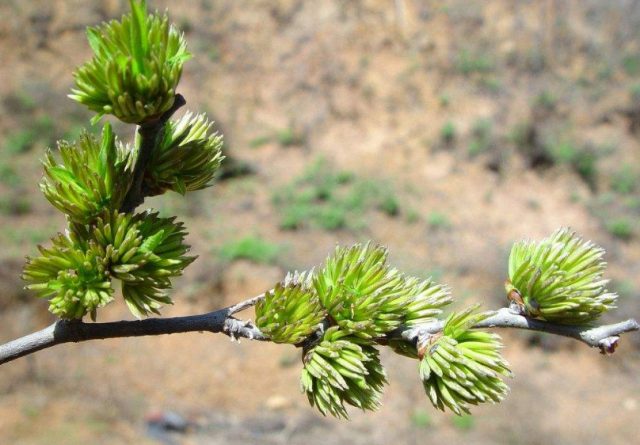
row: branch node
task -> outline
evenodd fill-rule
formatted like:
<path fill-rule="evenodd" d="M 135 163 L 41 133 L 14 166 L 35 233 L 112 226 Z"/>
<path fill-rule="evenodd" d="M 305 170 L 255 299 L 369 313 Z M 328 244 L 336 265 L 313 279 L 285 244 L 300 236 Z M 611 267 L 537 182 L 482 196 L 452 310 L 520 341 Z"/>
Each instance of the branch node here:
<path fill-rule="evenodd" d="M 601 340 L 598 342 L 598 346 L 600 349 L 601 354 L 609 356 L 613 354 L 616 350 L 619 344 L 620 336 L 613 336 Z"/>
<path fill-rule="evenodd" d="M 435 342 L 441 337 L 442 337 L 443 333 L 441 332 L 436 333 L 420 332 L 417 341 L 416 345 L 419 359 L 422 360 L 424 356 Z"/>

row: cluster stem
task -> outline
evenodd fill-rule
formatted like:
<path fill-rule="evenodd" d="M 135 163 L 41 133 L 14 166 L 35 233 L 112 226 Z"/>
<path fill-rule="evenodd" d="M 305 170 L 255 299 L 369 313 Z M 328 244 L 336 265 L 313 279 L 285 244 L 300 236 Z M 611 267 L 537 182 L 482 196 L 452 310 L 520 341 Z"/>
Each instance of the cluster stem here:
<path fill-rule="evenodd" d="M 154 149 L 157 146 L 159 137 L 163 135 L 165 127 L 170 118 L 181 108 L 186 104 L 185 98 L 180 94 L 176 94 L 172 107 L 164 113 L 156 120 L 141 125 L 137 127 L 138 145 L 138 153 L 134 168 L 132 184 L 124 199 L 120 210 L 124 213 L 132 213 L 138 206 L 142 204 L 147 196 L 149 196 L 149 191 L 145 189 L 144 182 L 144 177 Z"/>

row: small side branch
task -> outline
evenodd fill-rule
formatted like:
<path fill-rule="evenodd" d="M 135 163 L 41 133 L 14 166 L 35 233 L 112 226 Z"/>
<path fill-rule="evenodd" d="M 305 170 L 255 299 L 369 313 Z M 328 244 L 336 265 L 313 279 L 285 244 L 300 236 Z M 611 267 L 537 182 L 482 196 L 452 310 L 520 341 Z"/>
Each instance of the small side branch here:
<path fill-rule="evenodd" d="M 640 325 L 633 319 L 613 324 L 595 327 L 589 326 L 580 326 L 564 325 L 531 318 L 517 314 L 506 308 L 499 310 L 493 315 L 474 326 L 474 328 L 511 328 L 541 332 L 572 338 L 580 341 L 592 347 L 598 347 L 603 354 L 611 355 L 617 347 L 620 335 L 631 332 L 640 330 Z M 393 332 L 393 337 L 402 338 L 408 341 L 415 342 L 422 337 L 434 334 L 442 331 L 444 327 L 444 321 L 438 321 L 418 326 L 401 328 Z"/>

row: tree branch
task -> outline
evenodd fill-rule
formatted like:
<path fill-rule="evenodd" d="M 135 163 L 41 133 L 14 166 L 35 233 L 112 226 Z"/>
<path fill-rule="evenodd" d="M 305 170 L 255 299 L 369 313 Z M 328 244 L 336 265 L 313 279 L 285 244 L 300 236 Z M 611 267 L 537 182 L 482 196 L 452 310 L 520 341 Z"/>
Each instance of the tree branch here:
<path fill-rule="evenodd" d="M 229 336 L 232 340 L 243 338 L 264 341 L 268 340 L 258 329 L 247 321 L 242 321 L 231 316 L 234 313 L 254 305 L 260 296 L 245 302 L 216 311 L 204 314 L 170 318 L 155 318 L 133 321 L 123 321 L 100 323 L 85 323 L 79 320 L 61 320 L 40 331 L 33 333 L 0 346 L 0 365 L 32 353 L 61 344 L 65 343 L 114 338 L 149 336 L 191 332 L 201 332 L 222 333 Z"/>
<path fill-rule="evenodd" d="M 156 318 L 134 321 L 123 321 L 100 323 L 87 323 L 77 320 L 61 320 L 44 329 L 0 346 L 0 365 L 35 352 L 65 343 L 114 338 L 149 336 L 191 332 L 201 332 L 222 333 L 231 337 L 232 341 L 241 338 L 263 341 L 270 341 L 249 321 L 239 320 L 232 315 L 255 305 L 264 295 L 259 296 L 217 311 L 204 314 L 170 318 Z M 513 313 L 507 308 L 502 308 L 490 317 L 474 326 L 474 328 L 511 328 L 536 331 L 572 338 L 591 346 L 600 348 L 602 353 L 609 354 L 614 352 L 621 334 L 640 330 L 640 325 L 633 319 L 613 324 L 593 327 L 562 325 L 534 319 Z M 436 321 L 418 326 L 402 327 L 388 334 L 381 342 L 391 338 L 415 342 L 442 331 L 444 327 L 444 321 Z"/>
<path fill-rule="evenodd" d="M 157 120 L 143 124 L 137 128 L 138 134 L 140 141 L 135 167 L 134 168 L 132 184 L 123 201 L 121 208 L 121 212 L 126 213 L 131 213 L 137 207 L 143 203 L 147 194 L 144 188 L 144 178 L 148 164 L 151 158 L 152 153 L 158 142 L 158 137 L 162 136 L 166 124 L 173 114 L 186 104 L 185 98 L 181 94 L 176 94 L 172 107 L 160 116 Z"/>
<path fill-rule="evenodd" d="M 535 319 L 514 313 L 508 308 L 502 308 L 493 315 L 474 326 L 474 328 L 511 328 L 541 332 L 572 338 L 580 341 L 592 347 L 598 347 L 603 354 L 611 355 L 617 347 L 620 335 L 634 331 L 640 330 L 640 325 L 633 319 L 613 324 L 594 327 L 590 326 L 582 326 L 564 325 Z M 418 326 L 400 328 L 392 333 L 392 337 L 404 339 L 411 342 L 417 342 L 425 337 L 442 332 L 444 325 L 443 320 Z"/>

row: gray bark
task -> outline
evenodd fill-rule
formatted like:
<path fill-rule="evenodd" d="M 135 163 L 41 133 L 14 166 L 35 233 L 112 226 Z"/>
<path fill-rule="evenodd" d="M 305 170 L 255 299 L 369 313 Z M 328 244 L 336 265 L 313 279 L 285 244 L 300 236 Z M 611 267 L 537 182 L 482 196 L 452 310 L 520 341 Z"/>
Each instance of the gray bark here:
<path fill-rule="evenodd" d="M 41 350 L 65 343 L 114 338 L 148 336 L 193 332 L 223 333 L 233 340 L 244 338 L 262 341 L 270 341 L 251 322 L 233 318 L 233 314 L 254 306 L 264 296 L 260 295 L 251 299 L 223 309 L 206 314 L 168 318 L 156 318 L 134 321 L 123 321 L 100 323 L 85 323 L 79 320 L 61 320 L 40 331 L 33 333 L 0 346 L 0 365 Z M 563 325 L 534 319 L 513 313 L 509 308 L 502 308 L 490 317 L 474 326 L 474 328 L 512 328 L 542 332 L 576 339 L 590 346 L 599 348 L 602 353 L 609 354 L 613 353 L 622 334 L 640 330 L 640 326 L 635 320 L 631 319 L 618 323 L 593 327 Z M 435 321 L 430 323 L 417 326 L 402 327 L 388 334 L 388 338 L 403 339 L 414 343 L 422 338 L 441 332 L 444 326 L 444 321 Z"/>

